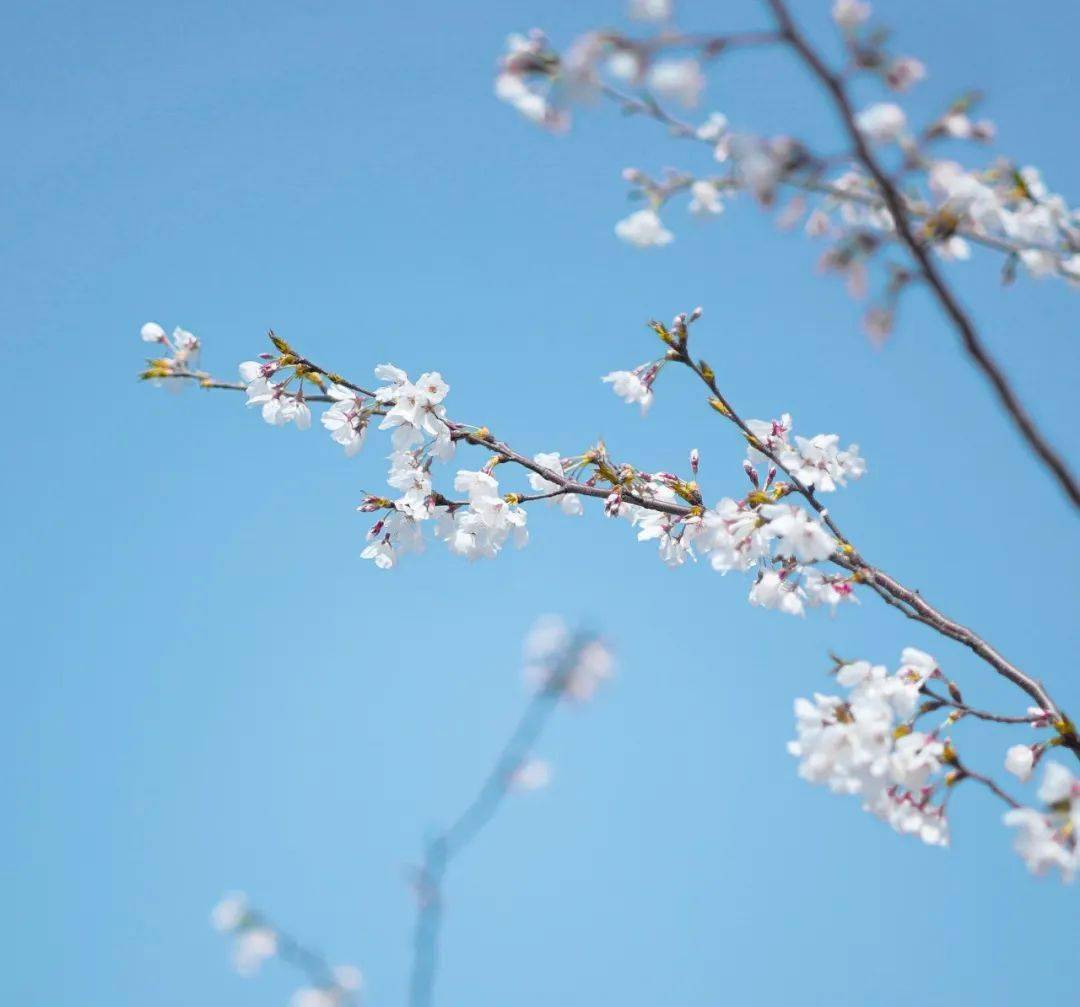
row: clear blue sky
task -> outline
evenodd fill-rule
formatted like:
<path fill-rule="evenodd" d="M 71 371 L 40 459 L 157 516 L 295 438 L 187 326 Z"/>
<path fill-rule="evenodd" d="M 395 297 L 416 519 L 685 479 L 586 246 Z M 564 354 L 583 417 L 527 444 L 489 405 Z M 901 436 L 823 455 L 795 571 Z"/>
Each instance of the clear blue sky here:
<path fill-rule="evenodd" d="M 539 133 L 491 96 L 491 69 L 507 32 L 543 24 L 558 42 L 620 13 L 617 4 L 482 3 L 22 4 L 5 18 L 3 317 L 8 411 L 6 689 L 3 739 L 6 999 L 34 1007 L 284 1003 L 296 982 L 281 966 L 250 982 L 234 976 L 206 914 L 221 891 L 237 887 L 331 958 L 362 966 L 374 1005 L 403 1002 L 413 908 L 402 876 L 428 826 L 447 820 L 468 797 L 524 701 L 516 663 L 520 636 L 536 614 L 556 609 L 604 628 L 622 651 L 620 678 L 595 706 L 561 716 L 541 749 L 557 770 L 551 790 L 515 800 L 452 873 L 447 895 L 442 1004 L 1013 1003 L 1071 988 L 1079 943 L 1077 891 L 1030 879 L 982 793 L 956 794 L 950 852 L 903 840 L 847 802 L 801 783 L 783 745 L 792 734 L 791 699 L 823 685 L 827 650 L 893 663 L 906 643 L 929 649 L 980 702 L 1015 703 L 970 656 L 876 604 L 800 621 L 748 608 L 745 581 L 699 568 L 670 572 L 622 525 L 534 510 L 530 548 L 472 568 L 436 550 L 386 576 L 359 560 L 366 521 L 352 511 L 362 488 L 380 485 L 381 449 L 349 462 L 322 432 L 272 431 L 228 395 L 168 394 L 137 384 L 140 323 L 182 324 L 204 338 L 206 364 L 230 375 L 271 325 L 320 360 L 360 377 L 382 359 L 448 377 L 454 414 L 489 424 L 523 450 L 575 451 L 602 434 L 615 452 L 650 467 L 677 465 L 697 445 L 709 498 L 740 490 L 739 449 L 680 375 L 666 382 L 647 421 L 619 403 L 598 379 L 653 352 L 643 319 L 704 304 L 698 337 L 734 400 L 753 416 L 790 410 L 804 433 L 835 430 L 862 445 L 871 473 L 833 504 L 867 555 L 982 631 L 1078 712 L 1074 517 L 1019 443 L 931 306 L 913 298 L 886 349 L 868 347 L 840 285 L 814 275 L 817 246 L 776 229 L 746 202 L 707 227 L 676 214 L 677 244 L 653 255 L 616 244 L 610 228 L 626 210 L 619 169 L 696 163 L 652 128 L 596 110 L 562 140 Z M 1076 5 L 1054 0 L 1030 17 L 1007 4 L 911 2 L 878 5 L 932 72 L 913 104 L 924 112 L 968 85 L 985 87 L 1004 151 L 1041 166 L 1053 188 L 1080 200 L 1074 120 Z M 1080 459 L 1075 422 L 1077 292 L 1025 280 L 1002 292 L 992 258 L 950 270 L 991 344 L 1056 442 Z M 781 57 L 731 60 L 709 102 L 745 127 L 836 135 L 817 95 Z M 756 3 L 685 4 L 687 28 L 760 25 Z M 993 769 L 1019 733 L 958 730 L 971 759 Z M 822 25 L 825 3 L 797 3 Z"/>

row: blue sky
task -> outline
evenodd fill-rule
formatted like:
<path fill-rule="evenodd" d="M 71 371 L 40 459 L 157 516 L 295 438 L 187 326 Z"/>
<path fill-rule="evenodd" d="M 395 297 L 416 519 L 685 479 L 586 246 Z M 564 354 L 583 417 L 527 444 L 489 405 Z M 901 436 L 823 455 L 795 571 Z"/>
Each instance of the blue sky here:
<path fill-rule="evenodd" d="M 740 450 L 682 375 L 665 375 L 647 421 L 617 402 L 598 377 L 654 353 L 643 320 L 704 304 L 697 339 L 735 401 L 751 416 L 791 411 L 802 432 L 834 431 L 861 444 L 871 472 L 832 504 L 863 551 L 1044 679 L 1075 712 L 1075 518 L 1006 422 L 930 304 L 912 297 L 889 346 L 870 348 L 839 284 L 815 275 L 816 246 L 776 229 L 747 201 L 702 227 L 675 210 L 676 244 L 654 255 L 616 244 L 610 228 L 626 210 L 620 168 L 695 167 L 697 154 L 607 110 L 586 111 L 574 133 L 556 140 L 537 131 L 491 97 L 491 70 L 507 32 L 542 24 L 557 42 L 619 15 L 617 4 L 403 3 L 25 5 L 9 14 L 3 118 L 8 222 L 2 256 L 9 404 L 19 432 L 7 440 L 8 597 L 4 863 L 8 997 L 24 1005 L 284 1004 L 295 977 L 275 965 L 251 982 L 234 976 L 206 914 L 222 891 L 239 887 L 301 938 L 365 970 L 372 1004 L 403 1002 L 413 909 L 403 878 L 428 828 L 450 818 L 469 797 L 523 704 L 518 641 L 536 614 L 557 610 L 603 628 L 621 651 L 619 679 L 593 707 L 560 715 L 539 751 L 556 766 L 551 790 L 515 799 L 456 867 L 449 881 L 441 1003 L 575 1003 L 1005 1003 L 1066 988 L 1078 944 L 1076 891 L 1029 879 L 982 793 L 956 794 L 950 852 L 905 841 L 846 802 L 799 782 L 786 751 L 793 697 L 824 685 L 828 650 L 892 664 L 908 643 L 932 651 L 973 700 L 1017 705 L 972 657 L 876 604 L 799 621 L 748 608 L 745 581 L 700 568 L 669 571 L 621 525 L 533 510 L 530 548 L 472 567 L 434 550 L 385 576 L 358 559 L 367 523 L 352 508 L 383 476 L 380 449 L 347 461 L 320 431 L 270 430 L 229 395 L 167 394 L 136 383 L 142 321 L 188 327 L 204 339 L 206 365 L 229 375 L 273 327 L 319 360 L 362 379 L 379 360 L 446 375 L 453 415 L 488 424 L 521 450 L 576 452 L 601 434 L 618 456 L 670 469 L 698 446 L 709 498 L 741 490 Z M 1053 189 L 1080 198 L 1076 137 L 1067 119 L 1080 14 L 1063 0 L 1022 18 L 1009 5 L 918 1 L 878 6 L 932 73 L 911 104 L 925 115 L 966 86 L 984 87 L 1003 151 L 1040 166 Z M 1003 292 L 991 257 L 949 269 L 991 345 L 1058 446 L 1080 458 L 1073 416 L 1076 292 L 1026 280 Z M 835 125 L 797 67 L 779 55 L 733 59 L 717 73 L 710 103 L 743 127 L 835 138 Z M 1023 729 L 993 734 L 963 726 L 956 736 L 973 761 L 992 769 Z M 687 28 L 760 25 L 758 5 L 733 1 L 710 20 L 709 5 L 685 3 Z M 795 4 L 823 28 L 824 2 Z"/>

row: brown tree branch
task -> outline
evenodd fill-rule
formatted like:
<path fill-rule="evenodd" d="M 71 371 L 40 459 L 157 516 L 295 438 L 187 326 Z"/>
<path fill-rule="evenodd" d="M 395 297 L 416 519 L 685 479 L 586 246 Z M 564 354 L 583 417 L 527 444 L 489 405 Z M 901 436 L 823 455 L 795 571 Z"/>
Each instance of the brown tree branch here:
<path fill-rule="evenodd" d="M 776 453 L 756 437 L 717 385 L 714 374 L 703 361 L 695 362 L 690 355 L 685 335 L 681 341 L 669 333 L 665 341 L 669 347 L 668 359 L 686 365 L 710 390 L 715 411 L 738 428 L 743 438 L 784 472 L 792 488 L 809 504 L 841 544 L 830 559 L 903 614 L 968 647 L 996 671 L 1024 691 L 1041 708 L 1051 713 L 1062 744 L 1080 758 L 1080 738 L 1068 717 L 1060 709 L 1040 682 L 1006 659 L 974 631 L 949 618 L 924 599 L 922 595 L 866 561 L 843 534 L 834 518 L 818 499 L 812 487 L 805 484 L 785 466 Z M 490 449 L 500 461 L 516 464 L 554 484 L 559 492 L 540 494 L 538 498 L 568 494 L 606 500 L 612 490 L 571 479 L 547 468 L 495 438 L 487 428 L 447 421 L 453 439 Z M 702 508 L 662 502 L 624 491 L 623 500 L 637 506 L 683 518 L 699 513 Z M 368 395 L 373 394 L 289 351 L 308 370 Z M 199 371 L 200 381 L 205 387 L 242 390 L 242 385 L 214 381 Z"/>
<path fill-rule="evenodd" d="M 990 382 L 999 400 L 1029 446 L 1055 478 L 1074 506 L 1080 507 L 1080 486 L 1064 461 L 1035 424 L 1006 377 L 983 343 L 973 323 L 945 281 L 925 244 L 919 240 L 912 229 L 905 201 L 872 151 L 856 122 L 856 115 L 842 77 L 830 70 L 796 25 L 784 0 L 764 0 L 774 13 L 782 38 L 799 56 L 830 96 L 860 162 L 874 179 L 891 214 L 899 237 L 914 259 L 934 296 L 960 336 L 963 347 L 976 366 Z"/>

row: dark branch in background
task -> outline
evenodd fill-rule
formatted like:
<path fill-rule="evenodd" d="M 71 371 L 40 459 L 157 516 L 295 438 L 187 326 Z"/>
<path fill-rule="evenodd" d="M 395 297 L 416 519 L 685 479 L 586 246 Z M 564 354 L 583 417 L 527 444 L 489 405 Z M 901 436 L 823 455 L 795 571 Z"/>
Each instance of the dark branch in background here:
<path fill-rule="evenodd" d="M 358 1003 L 358 997 L 351 991 L 343 989 L 339 984 L 332 968 L 323 955 L 302 945 L 288 934 L 283 932 L 278 927 L 273 927 L 277 937 L 277 957 L 303 972 L 314 987 L 337 990 L 341 1007 Z"/>
<path fill-rule="evenodd" d="M 438 948 L 443 906 L 443 883 L 447 869 L 494 817 L 507 795 L 515 772 L 527 759 L 534 745 L 543 732 L 561 697 L 568 677 L 581 657 L 583 649 L 596 639 L 580 633 L 569 645 L 547 681 L 532 698 L 473 800 L 454 822 L 426 842 L 424 861 L 415 878 L 419 908 L 414 933 L 414 953 L 409 999 L 410 1007 L 426 1007 L 431 1003 L 438 961 Z"/>
<path fill-rule="evenodd" d="M 699 142 L 711 148 L 715 142 L 699 137 L 695 126 L 675 116 L 650 94 L 640 97 L 629 94 L 607 83 L 600 85 L 601 93 L 611 100 L 627 115 L 643 115 L 667 127 L 673 137 Z M 822 179 L 815 173 L 806 176 L 788 173 L 777 179 L 779 185 L 810 194 L 828 197 L 840 203 L 851 203 L 875 209 L 888 209 L 883 197 L 870 192 L 862 192 L 846 189 Z M 1019 240 L 1008 240 L 994 235 L 984 234 L 958 223 L 953 233 L 972 243 L 1012 257 L 1018 256 L 1023 251 L 1058 251 L 1049 245 Z M 907 215 L 911 218 L 927 220 L 934 216 L 933 208 L 921 202 L 902 196 Z M 736 178 L 716 183 L 718 188 L 736 190 L 742 188 Z M 1055 271 L 1062 276 L 1073 277 L 1064 271 L 1059 260 L 1055 259 Z M 680 185 L 668 186 L 668 194 L 679 190 Z M 890 235 L 877 235 L 889 239 Z"/>
<path fill-rule="evenodd" d="M 945 281 L 925 244 L 918 239 L 912 229 L 904 200 L 872 151 L 856 123 L 855 112 L 842 78 L 830 70 L 795 24 L 784 0 L 765 0 L 775 15 L 783 41 L 794 50 L 829 94 L 842 120 L 858 159 L 875 180 L 894 221 L 899 238 L 908 249 L 939 304 L 961 337 L 964 348 L 976 366 L 991 383 L 1001 403 L 1031 448 L 1051 472 L 1075 507 L 1080 507 L 1080 486 L 1064 461 L 1037 427 L 999 366 L 988 352 L 972 322 Z"/>

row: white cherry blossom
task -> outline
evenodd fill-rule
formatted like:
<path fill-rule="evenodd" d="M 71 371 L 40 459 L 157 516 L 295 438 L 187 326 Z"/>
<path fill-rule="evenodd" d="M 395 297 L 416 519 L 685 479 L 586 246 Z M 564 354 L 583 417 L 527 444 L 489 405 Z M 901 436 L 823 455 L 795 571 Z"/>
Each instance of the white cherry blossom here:
<path fill-rule="evenodd" d="M 256 973 L 264 961 L 276 955 L 278 948 L 278 937 L 274 930 L 265 926 L 256 926 L 239 931 L 237 935 L 233 953 L 233 963 L 236 970 L 241 976 L 250 977 Z"/>
<path fill-rule="evenodd" d="M 347 457 L 351 457 L 357 454 L 363 445 L 367 430 L 368 418 L 364 413 L 362 396 L 352 390 L 336 383 L 331 383 L 327 389 L 327 394 L 336 401 L 321 415 L 321 423 L 330 433 L 333 440 L 342 446 Z"/>
<path fill-rule="evenodd" d="M 872 12 L 871 4 L 862 0 L 835 0 L 831 11 L 832 17 L 836 24 L 845 30 L 852 30 L 868 20 Z"/>
<path fill-rule="evenodd" d="M 864 808 L 902 834 L 914 835 L 929 845 L 948 845 L 949 830 L 943 804 L 934 801 L 934 793 L 943 787 L 947 745 L 934 735 L 912 729 L 908 723 L 916 708 L 922 679 L 912 681 L 908 660 L 903 658 L 900 671 L 890 676 L 884 667 L 861 661 L 838 666 L 837 684 L 849 690 L 846 698 L 816 694 L 813 701 L 799 698 L 795 704 L 797 739 L 787 746 L 790 753 L 800 759 L 799 775 L 810 782 L 827 785 L 833 792 L 860 796 Z M 934 659 L 910 648 L 923 667 Z"/>
<path fill-rule="evenodd" d="M 666 245 L 674 240 L 674 235 L 665 228 L 658 214 L 654 209 L 647 208 L 636 211 L 618 222 L 615 226 L 615 234 L 622 240 L 639 248 L 658 247 Z"/>
<path fill-rule="evenodd" d="M 550 503 L 557 506 L 566 514 L 573 516 L 580 516 L 585 512 L 579 496 L 572 494 L 562 494 L 561 496 L 552 498 Z M 559 476 L 566 477 L 561 458 L 558 452 L 536 454 L 533 459 L 537 464 Z M 551 493 L 559 489 L 559 485 L 536 473 L 529 472 L 528 479 L 531 488 L 538 493 Z"/>
<path fill-rule="evenodd" d="M 1006 770 L 1014 775 L 1022 782 L 1026 782 L 1030 777 L 1034 767 L 1035 753 L 1031 745 L 1014 745 L 1009 748 L 1006 754 L 1004 766 Z"/>
<path fill-rule="evenodd" d="M 801 508 L 788 505 L 764 505 L 758 510 L 768 521 L 768 532 L 778 539 L 777 546 L 781 553 L 794 556 L 800 563 L 811 563 L 828 559 L 836 548 L 836 541 L 823 527 L 820 523 L 814 520 Z"/>
<path fill-rule="evenodd" d="M 789 578 L 785 578 L 783 574 L 772 570 L 765 570 L 750 590 L 749 599 L 751 604 L 769 609 L 776 609 L 787 614 L 800 616 L 804 614 L 804 591 Z"/>
<path fill-rule="evenodd" d="M 690 190 L 692 198 L 689 207 L 691 213 L 704 217 L 722 214 L 724 208 L 718 188 L 713 183 L 703 180 L 698 180 L 692 183 Z"/>
<path fill-rule="evenodd" d="M 211 914 L 211 922 L 215 929 L 221 932 L 233 932 L 240 926 L 248 913 L 248 901 L 246 895 L 241 892 L 231 892 L 222 898 L 213 908 Z"/>
<path fill-rule="evenodd" d="M 695 58 L 661 60 L 652 66 L 648 76 L 649 87 L 659 96 L 676 101 L 688 108 L 696 106 L 706 85 L 706 81 L 700 65 Z"/>
<path fill-rule="evenodd" d="M 1080 781 L 1065 766 L 1055 762 L 1048 762 L 1037 796 L 1046 807 L 1043 811 L 1025 807 L 1010 810 L 1002 817 L 1005 824 L 1018 830 L 1015 842 L 1016 850 L 1033 874 L 1043 874 L 1053 869 L 1058 869 L 1064 882 L 1072 883 L 1080 868 Z"/>
<path fill-rule="evenodd" d="M 614 371 L 603 377 L 601 381 L 611 384 L 614 392 L 628 404 L 639 404 L 643 415 L 647 412 L 652 402 L 653 394 L 650 387 L 637 371 Z"/>
<path fill-rule="evenodd" d="M 877 103 L 860 112 L 856 118 L 858 129 L 875 142 L 884 143 L 895 141 L 902 135 L 906 127 L 906 116 L 902 108 L 894 103 Z"/>
<path fill-rule="evenodd" d="M 511 774 L 509 784 L 513 790 L 528 791 L 542 789 L 550 785 L 553 773 L 550 764 L 545 760 L 534 758 L 530 758 L 518 765 Z"/>
<path fill-rule="evenodd" d="M 672 18 L 674 11 L 674 5 L 673 0 L 629 0 L 628 9 L 628 15 L 631 19 L 639 21 L 667 21 Z"/>

